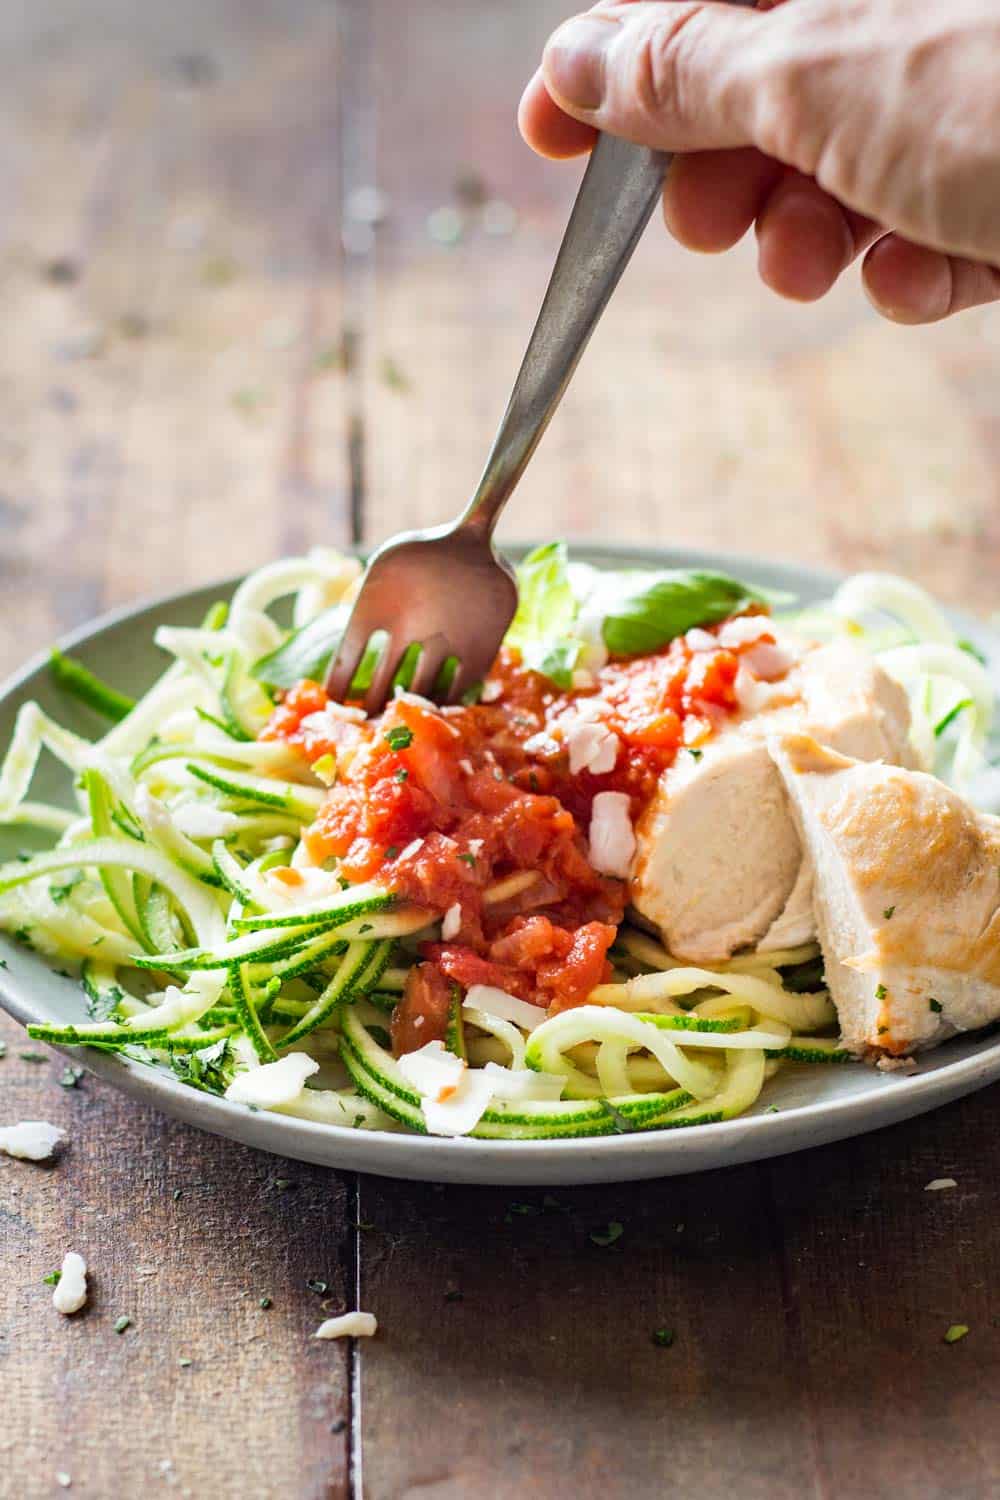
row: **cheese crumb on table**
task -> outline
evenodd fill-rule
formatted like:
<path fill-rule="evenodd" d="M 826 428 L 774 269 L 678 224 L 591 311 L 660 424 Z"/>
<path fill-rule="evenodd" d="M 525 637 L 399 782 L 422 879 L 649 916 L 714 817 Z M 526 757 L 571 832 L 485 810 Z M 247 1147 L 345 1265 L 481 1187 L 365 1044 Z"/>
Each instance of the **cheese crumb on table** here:
<path fill-rule="evenodd" d="M 66 1139 L 66 1132 L 46 1121 L 23 1121 L 10 1126 L 0 1127 L 0 1151 L 12 1157 L 35 1161 L 44 1161 L 51 1158 L 57 1146 Z"/>
<path fill-rule="evenodd" d="M 371 1337 L 377 1332 L 377 1321 L 374 1315 L 366 1312 L 356 1311 L 325 1320 L 314 1332 L 313 1337 L 319 1339 L 335 1339 L 343 1337 Z"/>
<path fill-rule="evenodd" d="M 62 1314 L 68 1316 L 78 1311 L 85 1305 L 87 1298 L 86 1265 L 82 1256 L 75 1252 L 68 1252 L 64 1258 L 58 1282 L 55 1287 L 52 1299 L 54 1307 Z"/>

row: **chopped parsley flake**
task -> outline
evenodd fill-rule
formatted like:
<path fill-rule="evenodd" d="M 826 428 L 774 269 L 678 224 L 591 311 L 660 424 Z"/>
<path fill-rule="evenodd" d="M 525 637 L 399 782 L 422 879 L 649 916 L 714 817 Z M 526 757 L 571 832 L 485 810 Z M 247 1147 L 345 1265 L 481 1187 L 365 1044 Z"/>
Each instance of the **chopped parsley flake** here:
<path fill-rule="evenodd" d="M 116 1334 L 122 1334 L 131 1326 L 132 1322 L 130 1315 L 120 1315 L 113 1325 Z"/>
<path fill-rule="evenodd" d="M 182 1197 L 183 1189 L 179 1187 L 175 1187 L 172 1192 L 173 1201 L 178 1201 Z"/>
<path fill-rule="evenodd" d="M 178 1360 L 178 1364 L 180 1368 L 187 1368 L 191 1366 L 192 1362 L 191 1358 L 182 1356 Z"/>
<path fill-rule="evenodd" d="M 607 1225 L 605 1230 L 591 1232 L 589 1236 L 592 1243 L 603 1248 L 612 1245 L 620 1239 L 624 1232 L 624 1227 L 619 1221 L 611 1221 Z"/>
<path fill-rule="evenodd" d="M 328 1283 L 320 1279 L 311 1279 L 306 1282 L 307 1289 L 318 1295 L 324 1295 L 328 1289 Z"/>
<path fill-rule="evenodd" d="M 688 753 L 694 761 L 700 761 L 703 755 L 703 750 L 696 748 L 688 747 Z"/>
<path fill-rule="evenodd" d="M 262 1310 L 267 1310 L 271 1308 L 273 1304 L 270 1296 L 265 1295 L 259 1298 L 258 1305 Z"/>
<path fill-rule="evenodd" d="M 944 1335 L 944 1342 L 951 1344 L 958 1342 L 966 1336 L 970 1330 L 968 1325 L 960 1324 L 954 1324 L 949 1326 Z"/>
<path fill-rule="evenodd" d="M 397 725 L 386 731 L 384 737 L 390 748 L 397 752 L 409 747 L 413 739 L 413 731 L 405 725 Z"/>
<path fill-rule="evenodd" d="M 278 1191 L 284 1191 L 295 1186 L 294 1181 L 290 1179 L 276 1178 L 274 1181 L 274 1185 Z"/>
<path fill-rule="evenodd" d="M 887 1033 L 890 1029 L 888 1025 L 880 1025 L 877 1030 L 877 1034 L 880 1035 Z"/>
<path fill-rule="evenodd" d="M 399 853 L 399 847 L 395 845 L 387 846 L 386 853 L 386 859 L 393 859 L 397 857 Z"/>
<path fill-rule="evenodd" d="M 943 1004 L 934 998 L 930 998 L 929 1003 L 929 1009 L 935 1013 L 941 1013 L 943 1010 Z"/>
<path fill-rule="evenodd" d="M 467 852 L 458 854 L 459 859 L 471 867 L 475 867 L 476 861 L 476 855 Z"/>
<path fill-rule="evenodd" d="M 61 1270 L 56 1270 L 43 1277 L 43 1284 L 57 1286 L 61 1278 Z"/>
<path fill-rule="evenodd" d="M 893 917 L 896 907 L 892 905 L 883 910 L 883 917 L 885 920 L 889 920 Z"/>
<path fill-rule="evenodd" d="M 409 774 L 408 770 L 404 767 L 400 767 L 395 774 L 395 781 L 402 783 L 407 781 Z"/>
<path fill-rule="evenodd" d="M 662 1348 L 671 1347 L 675 1341 L 675 1330 L 665 1327 L 655 1329 L 652 1335 L 652 1341 L 655 1346 Z"/>
<path fill-rule="evenodd" d="M 875 998 L 879 1000 L 886 998 L 887 992 L 885 985 L 880 982 L 875 991 Z"/>
<path fill-rule="evenodd" d="M 63 883 L 50 885 L 49 890 L 50 899 L 56 904 L 61 904 L 68 898 L 71 893 L 84 879 L 82 872 L 78 872 Z"/>
<path fill-rule="evenodd" d="M 31 1051 L 21 1051 L 18 1056 L 23 1060 L 35 1064 L 42 1064 L 48 1061 L 46 1056 L 37 1052 Z"/>
<path fill-rule="evenodd" d="M 58 1081 L 60 1085 L 65 1088 L 77 1088 L 84 1075 L 84 1069 L 79 1066 L 67 1065 L 64 1069 Z"/>

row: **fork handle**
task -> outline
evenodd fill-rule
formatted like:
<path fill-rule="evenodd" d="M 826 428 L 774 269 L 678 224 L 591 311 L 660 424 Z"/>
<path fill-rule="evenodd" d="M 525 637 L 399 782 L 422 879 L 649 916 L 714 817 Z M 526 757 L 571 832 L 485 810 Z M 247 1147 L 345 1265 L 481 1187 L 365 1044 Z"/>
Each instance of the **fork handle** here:
<path fill-rule="evenodd" d="M 603 133 L 595 143 L 559 251 L 545 297 L 507 407 L 475 493 L 458 525 L 489 536 L 557 407 L 587 343 L 646 226 L 660 194 L 671 156 Z"/>

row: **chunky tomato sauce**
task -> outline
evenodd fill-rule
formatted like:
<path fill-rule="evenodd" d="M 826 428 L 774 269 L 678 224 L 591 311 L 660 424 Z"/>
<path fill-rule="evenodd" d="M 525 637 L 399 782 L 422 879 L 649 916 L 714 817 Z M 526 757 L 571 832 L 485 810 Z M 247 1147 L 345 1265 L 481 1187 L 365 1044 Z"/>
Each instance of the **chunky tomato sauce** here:
<path fill-rule="evenodd" d="M 626 882 L 597 872 L 587 856 L 592 800 L 602 790 L 626 793 L 634 819 L 654 792 L 658 779 L 684 746 L 696 750 L 737 708 L 735 686 L 742 650 L 774 639 L 768 635 L 728 649 L 697 632 L 696 649 L 683 637 L 653 655 L 610 662 L 581 686 L 566 692 L 522 666 L 514 652 L 504 649 L 477 705 L 440 708 L 410 694 L 397 697 L 377 720 L 367 721 L 357 707 L 332 704 L 319 684 L 305 681 L 285 695 L 261 736 L 294 746 L 331 788 L 321 811 L 303 837 L 314 863 L 336 861 L 337 872 L 353 882 L 375 879 L 443 918 L 442 941 L 426 944 L 393 1022 L 397 1053 L 444 1034 L 451 985 L 489 984 L 554 1011 L 582 1003 L 611 970 L 606 956 L 626 907 Z"/>

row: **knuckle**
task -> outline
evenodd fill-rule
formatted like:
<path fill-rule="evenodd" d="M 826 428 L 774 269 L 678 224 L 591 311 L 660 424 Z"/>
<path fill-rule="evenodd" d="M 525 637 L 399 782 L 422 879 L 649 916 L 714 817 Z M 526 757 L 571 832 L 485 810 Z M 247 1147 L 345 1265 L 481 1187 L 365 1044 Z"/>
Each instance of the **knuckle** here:
<path fill-rule="evenodd" d="M 675 122 L 682 123 L 690 116 L 689 89 L 686 82 L 695 14 L 686 8 L 680 14 L 657 20 L 646 28 L 634 51 L 630 84 L 633 98 L 642 117 L 656 121 L 668 114 Z"/>

